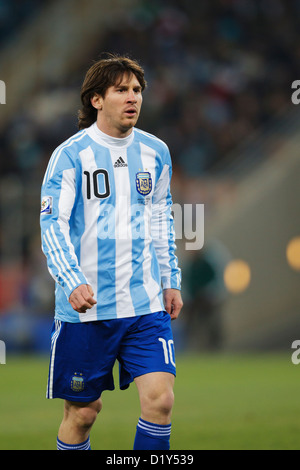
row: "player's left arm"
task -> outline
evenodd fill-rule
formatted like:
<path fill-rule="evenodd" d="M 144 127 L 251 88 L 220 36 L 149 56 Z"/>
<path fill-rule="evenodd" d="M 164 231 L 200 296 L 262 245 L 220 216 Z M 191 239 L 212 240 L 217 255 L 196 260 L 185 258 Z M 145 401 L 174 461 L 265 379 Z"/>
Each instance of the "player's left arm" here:
<path fill-rule="evenodd" d="M 170 184 L 172 172 L 170 153 L 167 152 L 163 167 L 155 188 L 153 196 L 151 233 L 160 269 L 164 298 L 165 308 L 172 318 L 177 318 L 183 305 L 181 295 L 181 270 L 178 265 L 178 260 L 176 254 L 176 249 L 174 223 L 172 213 L 172 199 L 170 189 Z"/>
<path fill-rule="evenodd" d="M 180 290 L 176 289 L 168 288 L 170 289 L 164 289 L 163 294 L 165 309 L 170 315 L 172 320 L 177 318 L 178 317 L 183 306 L 183 303 Z"/>

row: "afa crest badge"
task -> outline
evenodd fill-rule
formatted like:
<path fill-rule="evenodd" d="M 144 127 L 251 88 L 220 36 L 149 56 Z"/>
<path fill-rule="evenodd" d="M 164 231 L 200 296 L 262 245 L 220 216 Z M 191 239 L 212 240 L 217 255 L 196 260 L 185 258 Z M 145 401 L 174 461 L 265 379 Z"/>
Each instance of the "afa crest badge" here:
<path fill-rule="evenodd" d="M 80 392 L 84 390 L 85 385 L 84 383 L 84 379 L 82 373 L 78 374 L 79 373 L 75 372 L 71 380 L 71 385 L 70 383 L 71 389 L 75 392 Z"/>
<path fill-rule="evenodd" d="M 136 175 L 136 188 L 139 193 L 144 196 L 148 195 L 151 192 L 152 188 L 152 180 L 150 172 L 138 172 Z"/>

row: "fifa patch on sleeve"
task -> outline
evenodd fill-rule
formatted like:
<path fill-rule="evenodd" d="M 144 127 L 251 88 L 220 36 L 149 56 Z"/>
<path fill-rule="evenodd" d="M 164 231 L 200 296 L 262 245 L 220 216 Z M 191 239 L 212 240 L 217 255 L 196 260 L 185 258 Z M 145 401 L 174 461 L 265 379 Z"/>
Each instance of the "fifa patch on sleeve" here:
<path fill-rule="evenodd" d="M 52 214 L 52 196 L 44 196 L 42 199 L 41 205 L 41 209 L 40 213 L 43 214 Z"/>

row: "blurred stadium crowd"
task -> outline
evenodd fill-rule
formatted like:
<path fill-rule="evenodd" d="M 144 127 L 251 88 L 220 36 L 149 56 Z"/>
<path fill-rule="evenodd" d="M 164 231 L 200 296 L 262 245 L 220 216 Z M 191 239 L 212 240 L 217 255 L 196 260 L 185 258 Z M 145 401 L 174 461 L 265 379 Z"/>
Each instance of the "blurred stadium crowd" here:
<path fill-rule="evenodd" d="M 138 59 L 144 67 L 148 84 L 144 97 L 143 111 L 138 126 L 156 135 L 168 143 L 173 160 L 174 172 L 172 189 L 174 201 L 180 203 L 195 202 L 207 204 L 208 212 L 218 200 L 230 193 L 232 181 L 226 178 L 226 167 L 233 152 L 250 137 L 277 117 L 289 111 L 291 100 L 291 84 L 300 74 L 300 0 L 224 0 L 202 1 L 170 0 L 141 0 L 135 8 L 128 11 L 122 20 L 108 27 L 91 56 L 82 58 L 80 67 L 71 73 L 68 82 L 50 81 L 38 89 L 34 102 L 26 102 L 19 113 L 0 130 L 1 157 L 0 161 L 1 213 L 0 240 L 0 313 L 24 311 L 34 314 L 52 316 L 53 291 L 43 256 L 40 252 L 39 227 L 39 195 L 42 178 L 49 158 L 54 148 L 76 131 L 80 87 L 86 68 L 104 52 L 124 53 Z M 0 0 L 0 43 L 3 48 L 35 12 L 49 2 Z M 16 200 L 16 214 L 7 213 L 6 202 L 9 197 Z M 14 241 L 17 229 L 22 233 L 21 246 L 17 248 Z M 184 265 L 188 254 L 183 251 L 180 255 Z M 216 278 L 213 274 L 206 277 L 210 280 Z M 15 220 L 19 213 L 23 220 Z M 5 112 L 4 104 L 0 111 Z"/>

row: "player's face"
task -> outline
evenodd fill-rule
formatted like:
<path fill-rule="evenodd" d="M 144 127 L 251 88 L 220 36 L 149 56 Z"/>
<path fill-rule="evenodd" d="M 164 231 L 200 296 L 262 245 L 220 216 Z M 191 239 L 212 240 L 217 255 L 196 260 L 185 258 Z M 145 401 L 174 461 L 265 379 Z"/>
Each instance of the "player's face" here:
<path fill-rule="evenodd" d="M 107 134 L 116 137 L 125 137 L 130 134 L 138 119 L 140 113 L 142 102 L 142 89 L 140 84 L 135 75 L 124 74 L 120 83 L 110 87 L 107 90 L 104 98 L 97 95 L 92 99 L 92 103 L 98 110 L 97 119 L 97 123 L 100 129 Z"/>

